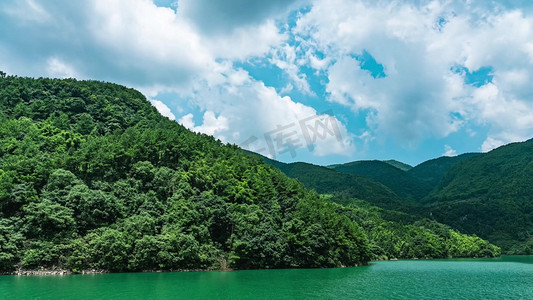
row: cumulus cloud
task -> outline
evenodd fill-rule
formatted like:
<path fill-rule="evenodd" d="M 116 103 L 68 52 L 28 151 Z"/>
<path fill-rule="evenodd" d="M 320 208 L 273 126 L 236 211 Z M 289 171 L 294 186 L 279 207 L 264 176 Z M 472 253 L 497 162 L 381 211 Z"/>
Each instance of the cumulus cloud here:
<path fill-rule="evenodd" d="M 505 144 L 505 142 L 501 140 L 490 137 L 488 137 L 483 143 L 481 147 L 481 149 L 483 152 L 487 152 L 494 149 L 499 147 Z"/>
<path fill-rule="evenodd" d="M 378 137 L 387 138 L 393 137 L 409 146 L 429 137 L 442 138 L 463 128 L 469 131 L 471 126 L 490 126 L 488 138 L 481 148 L 485 150 L 498 144 L 523 139 L 533 134 L 532 90 L 527 84 L 533 70 L 531 41 L 533 37 L 533 19 L 525 14 L 523 10 L 509 9 L 503 5 L 489 6 L 473 1 L 464 4 L 458 1 L 419 1 L 416 5 L 411 2 L 399 2 L 331 0 L 317 0 L 308 14 L 303 14 L 292 31 L 306 41 L 307 53 L 321 52 L 335 62 L 327 66 L 328 79 L 327 90 L 330 101 L 349 107 L 355 113 L 365 112 L 367 125 Z M 467 83 L 467 74 L 454 71 L 456 65 L 462 66 L 471 72 L 488 66 L 493 68 L 493 82 L 482 86 L 472 86 Z M 385 78 L 373 78 L 354 57 L 365 50 L 384 66 Z M 319 69 L 322 65 L 311 62 L 310 66 Z"/>
<path fill-rule="evenodd" d="M 306 79 L 306 75 L 300 72 L 300 66 L 304 64 L 304 60 L 298 57 L 297 53 L 295 48 L 287 44 L 286 44 L 281 47 L 279 47 L 275 50 L 270 62 L 282 70 L 287 74 L 289 78 L 296 86 L 299 90 L 305 94 L 315 95 Z"/>
<path fill-rule="evenodd" d="M 89 34 L 98 48 L 106 49 L 107 55 L 111 58 L 109 62 L 113 68 L 110 73 L 117 72 L 116 77 L 126 78 L 136 85 L 151 85 L 156 84 L 178 87 L 186 87 L 191 84 L 193 76 L 207 72 L 216 66 L 215 57 L 203 44 L 201 38 L 187 22 L 177 16 L 176 12 L 170 8 L 158 7 L 149 1 L 103 0 L 93 0 L 89 6 L 88 21 Z"/>
<path fill-rule="evenodd" d="M 9 15 L 18 19 L 19 21 L 33 23 L 42 23 L 40 24 L 48 23 L 52 18 L 45 8 L 37 2 L 33 0 L 23 0 L 17 2 L 12 5 L 6 5 L 4 2 L 3 8 L 1 5 L 0 7 L 4 12 Z"/>
<path fill-rule="evenodd" d="M 192 87 L 195 80 L 215 76 L 224 60 L 244 60 L 248 57 L 262 55 L 270 51 L 272 46 L 286 39 L 272 19 L 264 18 L 250 26 L 237 26 L 224 35 L 207 36 L 198 31 L 196 24 L 186 17 L 187 2 L 183 1 L 178 10 L 157 6 L 150 0 L 93 0 L 81 2 L 61 0 L 52 2 L 41 0 L 9 1 L 0 5 L 0 58 L 6 62 L 4 67 L 20 75 L 43 76 L 50 75 L 50 58 L 60 58 L 61 63 L 76 71 L 78 78 L 96 78 L 125 84 L 146 90 L 179 91 Z"/>
<path fill-rule="evenodd" d="M 443 156 L 454 157 L 452 156 L 457 156 L 457 154 L 456 150 L 451 147 L 452 146 L 446 145 L 444 146 L 445 152 L 444 150 Z"/>
<path fill-rule="evenodd" d="M 77 77 L 77 73 L 72 66 L 71 66 L 61 60 L 61 59 L 54 57 L 47 60 L 47 71 L 48 75 L 52 77 L 65 78 L 73 78 Z"/>
<path fill-rule="evenodd" d="M 290 0 L 252 1 L 244 0 L 231 0 L 227 1 L 207 0 L 181 0 L 178 5 L 180 13 L 193 22 L 203 32 L 209 34 L 226 34 L 231 33 L 234 29 L 249 26 L 256 26 L 261 24 L 267 19 L 274 17 L 279 17 L 288 13 L 295 3 L 300 1 Z"/>
<path fill-rule="evenodd" d="M 170 119 L 171 120 L 175 120 L 175 116 L 167 105 L 160 101 L 159 100 L 151 99 L 150 101 L 153 106 L 157 109 L 160 114 Z"/>
<path fill-rule="evenodd" d="M 203 121 L 201 125 L 196 126 L 193 120 L 194 115 L 190 113 L 182 117 L 178 122 L 190 130 L 197 132 L 206 134 L 211 135 L 216 135 L 220 139 L 224 141 L 227 139 L 223 136 L 217 134 L 224 131 L 229 130 L 228 123 L 228 119 L 223 116 L 216 117 L 214 112 L 210 111 L 206 111 L 203 116 Z"/>
<path fill-rule="evenodd" d="M 271 51 L 272 46 L 280 44 L 287 38 L 285 34 L 280 33 L 280 31 L 273 20 L 267 20 L 262 24 L 237 28 L 227 35 L 212 36 L 203 40 L 205 44 L 214 54 L 217 58 L 241 60 L 248 57 L 255 56 L 261 56 Z"/>
<path fill-rule="evenodd" d="M 318 112 L 313 108 L 294 101 L 288 96 L 281 97 L 273 87 L 266 86 L 263 82 L 255 80 L 246 72 L 240 69 L 236 70 L 229 68 L 223 75 L 221 80 L 214 85 L 206 81 L 199 85 L 190 97 L 194 97 L 197 104 L 205 112 L 202 124 L 194 124 L 192 113 L 185 115 L 178 122 L 195 131 L 212 134 L 224 141 L 230 142 L 272 157 L 282 153 L 292 147 L 296 149 L 307 148 L 319 156 L 332 154 L 349 155 L 354 152 L 355 147 L 351 141 L 353 139 L 343 123 L 333 116 L 325 115 Z M 328 125 L 325 128 L 319 124 Z M 306 124 L 313 129 L 307 128 Z"/>
<path fill-rule="evenodd" d="M 456 132 L 477 136 L 487 135 L 479 149 L 487 151 L 505 143 L 528 139 L 533 134 L 533 92 L 530 82 L 533 77 L 533 11 L 522 2 L 437 0 L 408 1 L 330 0 L 253 1 L 167 0 L 91 0 L 87 1 L 5 0 L 0 5 L 0 68 L 17 75 L 88 78 L 117 82 L 142 90 L 162 114 L 179 121 L 187 127 L 237 144 L 255 136 L 254 146 L 264 147 L 265 133 L 310 117 L 328 118 L 313 107 L 344 107 L 347 119 L 338 121 L 342 144 L 334 134 L 319 140 L 312 150 L 315 156 L 334 154 L 353 155 L 357 145 L 366 146 L 392 139 L 410 149 L 428 138 L 443 139 Z M 241 66 L 254 59 L 282 71 L 284 81 L 270 87 L 258 77 L 254 78 Z M 490 79 L 478 82 L 469 78 L 484 67 L 490 69 Z M 368 57 L 383 67 L 383 76 L 377 76 L 368 67 Z M 175 103 L 162 103 L 158 95 L 173 92 Z M 296 128 L 298 138 L 306 148 L 304 133 Z M 362 128 L 346 127 L 349 123 L 363 124 Z"/>

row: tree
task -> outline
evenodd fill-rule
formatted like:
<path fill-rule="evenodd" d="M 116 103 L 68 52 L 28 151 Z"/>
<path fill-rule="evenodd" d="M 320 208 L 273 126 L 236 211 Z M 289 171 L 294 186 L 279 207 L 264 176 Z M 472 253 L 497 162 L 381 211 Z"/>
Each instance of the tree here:
<path fill-rule="evenodd" d="M 16 231 L 10 220 L 2 218 L 0 218 L 0 272 L 4 272 L 13 270 L 20 259 L 20 252 L 23 246 L 23 242 L 24 238 L 22 234 Z"/>
<path fill-rule="evenodd" d="M 30 237 L 47 238 L 51 238 L 57 235 L 67 235 L 74 230 L 75 222 L 73 216 L 73 210 L 63 206 L 48 199 L 42 199 L 41 201 L 29 203 L 22 208 L 25 213 L 24 224 L 24 231 L 26 236 Z"/>

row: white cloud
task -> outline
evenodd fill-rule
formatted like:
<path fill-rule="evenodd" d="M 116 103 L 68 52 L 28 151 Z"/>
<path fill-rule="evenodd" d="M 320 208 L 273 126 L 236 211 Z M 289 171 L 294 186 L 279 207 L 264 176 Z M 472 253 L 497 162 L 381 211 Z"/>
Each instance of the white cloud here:
<path fill-rule="evenodd" d="M 429 136 L 442 137 L 457 130 L 459 123 L 450 117 L 450 111 L 456 103 L 452 100 L 462 92 L 453 88 L 455 81 L 448 67 L 444 68 L 428 51 L 424 45 L 427 32 L 427 25 L 432 24 L 433 12 L 426 14 L 420 12 L 408 5 L 378 3 L 373 5 L 360 1 L 333 1 L 333 5 L 329 2 L 318 1 L 309 14 L 300 19 L 296 30 L 299 34 L 308 35 L 314 40 L 318 51 L 325 52 L 325 56 L 337 60 L 327 68 L 329 80 L 327 87 L 329 100 L 350 107 L 356 114 L 368 109 L 367 123 L 378 136 L 394 137 L 407 145 Z M 365 49 L 380 63 L 385 67 L 386 78 L 373 78 L 369 71 L 361 69 L 360 63 L 350 56 L 360 54 Z"/>
<path fill-rule="evenodd" d="M 159 100 L 151 99 L 150 101 L 153 106 L 157 109 L 160 114 L 170 119 L 171 120 L 175 120 L 175 116 L 167 105 L 160 101 Z"/>
<path fill-rule="evenodd" d="M 473 122 L 490 126 L 489 134 L 481 147 L 482 151 L 486 152 L 507 143 L 526 140 L 533 134 L 533 104 L 530 99 L 522 99 L 518 98 L 511 93 L 502 91 L 498 85 L 491 83 L 475 89 L 470 97 L 464 101 L 467 113 L 471 117 Z"/>
<path fill-rule="evenodd" d="M 331 59 L 328 57 L 321 59 L 315 55 L 315 54 L 310 51 L 307 51 L 306 55 L 308 60 L 311 67 L 316 70 L 319 71 L 323 70 L 327 68 L 331 62 Z"/>
<path fill-rule="evenodd" d="M 297 2 L 303 2 L 298 0 L 274 0 L 264 1 L 230 0 L 222 1 L 200 0 L 180 0 L 178 3 L 178 10 L 205 34 L 209 35 L 223 35 L 232 32 L 237 28 L 252 27 L 261 24 L 266 20 L 275 17 L 279 17 L 283 18 Z"/>
<path fill-rule="evenodd" d="M 89 30 L 94 42 L 101 48 L 105 49 L 114 58 L 113 65 L 121 70 L 130 70 L 133 84 L 158 84 L 178 86 L 188 86 L 195 75 L 208 72 L 216 65 L 215 58 L 205 46 L 201 38 L 190 25 L 177 15 L 175 11 L 169 8 L 158 7 L 149 1 L 103 0 L 93 0 L 88 13 L 88 22 Z"/>
<path fill-rule="evenodd" d="M 494 7 L 472 1 L 467 4 L 457 1 L 435 1 L 405 2 L 329 0 L 317 0 L 309 12 L 301 17 L 293 31 L 299 41 L 306 40 L 301 45 L 307 53 L 321 52 L 334 63 L 318 64 L 310 60 L 309 65 L 318 70 L 325 65 L 329 81 L 327 85 L 328 100 L 348 107 L 356 114 L 364 113 L 370 130 L 379 139 L 394 138 L 409 147 L 428 137 L 443 138 L 463 127 L 472 133 L 471 126 L 488 126 L 490 130 L 483 149 L 490 148 L 494 141 L 509 142 L 524 139 L 533 135 L 533 91 L 528 83 L 533 74 L 532 46 L 533 34 L 533 19 L 519 10 L 510 10 L 502 6 Z M 463 65 L 472 72 L 484 66 L 492 66 L 494 79 L 492 84 L 476 87 L 466 84 L 464 78 L 465 74 L 453 73 L 452 68 L 457 65 Z M 360 54 L 364 49 L 384 66 L 385 78 L 373 78 L 353 56 Z"/>
<path fill-rule="evenodd" d="M 32 23 L 43 24 L 51 21 L 52 17 L 43 6 L 36 1 L 32 0 L 23 0 L 15 3 L 11 6 L 7 5 L 0 6 L 0 10 L 2 10 L 9 15 L 16 18 L 21 21 Z"/>
<path fill-rule="evenodd" d="M 357 136 L 347 130 L 348 120 L 339 121 L 340 131 L 347 142 L 333 145 L 335 137 L 318 141 L 314 151 L 315 155 L 355 153 L 355 142 L 366 145 L 392 138 L 409 148 L 427 138 L 444 138 L 460 130 L 477 136 L 489 131 L 481 149 L 487 151 L 504 143 L 530 138 L 533 134 L 533 91 L 530 84 L 533 74 L 533 10 L 524 6 L 510 6 L 503 2 L 443 0 L 419 1 L 315 0 L 302 12 L 296 13 L 296 28 L 286 22 L 290 8 L 305 6 L 306 1 L 233 1 L 179 0 L 177 9 L 158 7 L 150 0 L 93 0 L 85 1 L 7 0 L 0 4 L 0 59 L 2 69 L 18 75 L 89 78 L 122 83 L 142 90 L 163 115 L 176 119 L 169 108 L 157 99 L 159 93 L 176 93 L 174 108 L 180 108 L 181 123 L 200 132 L 212 134 L 227 141 L 238 143 L 251 136 L 264 137 L 264 133 L 311 116 L 321 116 L 315 109 L 283 95 L 301 93 L 307 96 L 318 94 L 311 102 L 321 100 L 321 89 L 311 85 L 311 73 L 325 79 L 326 99 L 331 106 L 344 106 L 352 124 L 354 119 L 363 118 L 367 127 L 358 129 Z M 255 59 L 281 69 L 289 80 L 275 87 L 270 87 L 237 66 Z M 484 66 L 492 66 L 492 83 L 479 87 L 464 83 L 468 72 L 457 73 L 451 70 L 456 66 L 465 66 L 471 73 Z M 357 59 L 365 51 L 384 67 L 385 78 L 373 78 Z M 194 124 L 190 107 L 197 108 L 204 115 L 201 124 Z"/>
<path fill-rule="evenodd" d="M 270 63 L 276 66 L 285 72 L 292 81 L 301 92 L 308 95 L 315 95 L 306 79 L 306 75 L 300 72 L 300 65 L 303 64 L 303 60 L 299 58 L 297 54 L 297 50 L 293 47 L 286 44 L 275 50 L 271 59 L 270 58 Z"/>
<path fill-rule="evenodd" d="M 289 82 L 286 86 L 281 89 L 279 93 L 280 95 L 282 94 L 286 94 L 291 92 L 294 88 L 292 84 L 290 83 Z"/>
<path fill-rule="evenodd" d="M 243 60 L 248 57 L 255 56 L 261 56 L 270 51 L 273 45 L 277 45 L 281 43 L 287 38 L 285 34 L 280 33 L 278 28 L 273 20 L 267 20 L 265 23 L 244 28 L 236 28 L 231 34 L 218 36 L 207 37 L 202 40 L 217 58 Z"/>
<path fill-rule="evenodd" d="M 61 60 L 58 58 L 54 57 L 47 60 L 47 72 L 49 76 L 59 78 L 74 78 L 79 77 L 77 73 L 74 68 Z"/>
<path fill-rule="evenodd" d="M 193 120 L 194 116 L 190 113 L 182 117 L 178 122 L 190 130 L 193 131 L 206 134 L 215 136 L 223 141 L 226 141 L 226 138 L 222 135 L 217 134 L 223 132 L 229 129 L 228 124 L 228 119 L 223 116 L 216 117 L 214 112 L 210 111 L 206 111 L 203 116 L 203 124 L 196 126 Z"/>
<path fill-rule="evenodd" d="M 444 146 L 445 150 L 443 154 L 443 156 L 454 157 L 452 156 L 457 156 L 457 154 L 456 150 L 451 147 L 452 146 L 446 145 Z"/>
<path fill-rule="evenodd" d="M 481 149 L 483 152 L 487 152 L 499 147 L 505 144 L 505 142 L 501 140 L 495 139 L 491 137 L 488 137 L 483 143 L 481 147 Z"/>
<path fill-rule="evenodd" d="M 179 123 L 185 127 L 190 130 L 193 130 L 195 127 L 195 122 L 193 121 L 193 117 L 194 117 L 192 113 L 188 113 L 178 120 L 178 124 Z"/>
<path fill-rule="evenodd" d="M 248 149 L 263 149 L 262 154 L 273 157 L 284 151 L 275 145 L 271 149 L 267 143 L 268 138 L 275 140 L 279 132 L 286 138 L 296 140 L 292 145 L 302 149 L 308 146 L 304 131 L 300 121 L 308 119 L 312 123 L 326 116 L 317 113 L 313 108 L 294 101 L 289 97 L 279 95 L 273 87 L 266 86 L 263 82 L 255 80 L 242 70 L 235 70 L 230 68 L 226 70 L 220 80 L 214 84 L 206 81 L 196 87 L 192 95 L 201 111 L 205 111 L 202 124 L 194 124 L 193 115 L 189 114 L 181 118 L 179 122 L 190 129 L 200 132 L 212 134 L 224 141 L 234 143 L 239 145 L 246 141 L 255 141 Z M 354 152 L 354 146 L 351 141 L 352 137 L 348 132 L 345 126 L 337 118 L 332 118 L 338 128 L 338 132 L 342 139 L 338 142 L 336 134 L 325 134 L 321 131 L 322 136 L 311 143 L 315 155 L 320 156 L 335 154 L 348 155 Z"/>
<path fill-rule="evenodd" d="M 333 131 L 329 132 L 322 131 L 322 136 L 319 135 L 319 137 L 314 145 L 314 154 L 317 156 L 325 156 L 333 154 L 341 155 L 349 157 L 355 153 L 356 149 L 354 141 L 355 137 L 354 135 L 348 132 L 346 128 L 339 120 L 334 117 L 320 115 L 322 123 L 331 125 L 335 126 L 336 124 L 338 127 L 338 131 L 334 133 Z M 332 123 L 327 123 L 329 122 L 323 120 L 323 118 L 330 119 Z"/>

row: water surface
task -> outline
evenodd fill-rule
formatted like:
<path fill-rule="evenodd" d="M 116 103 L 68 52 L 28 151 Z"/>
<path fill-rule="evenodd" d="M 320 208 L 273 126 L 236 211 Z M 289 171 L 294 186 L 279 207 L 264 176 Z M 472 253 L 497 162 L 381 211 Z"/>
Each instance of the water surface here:
<path fill-rule="evenodd" d="M 199 299 L 533 299 L 533 256 L 507 256 L 495 259 L 462 259 L 386 261 L 374 262 L 369 266 L 353 268 L 327 269 L 265 270 L 222 272 L 154 273 L 133 273 L 54 276 L 0 276 L 0 299 Z"/>

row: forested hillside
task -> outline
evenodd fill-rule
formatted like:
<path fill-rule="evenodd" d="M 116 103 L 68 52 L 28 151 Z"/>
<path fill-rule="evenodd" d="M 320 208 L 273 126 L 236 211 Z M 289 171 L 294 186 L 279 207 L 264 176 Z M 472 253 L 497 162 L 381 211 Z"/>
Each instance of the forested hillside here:
<path fill-rule="evenodd" d="M 383 259 L 400 258 L 404 259 L 419 258 L 477 257 L 484 257 L 499 256 L 501 252 L 499 248 L 476 236 L 462 234 L 448 226 L 429 219 L 392 210 L 385 210 L 356 199 L 340 197 L 331 195 L 329 200 L 344 204 L 341 212 L 361 225 L 367 234 L 372 254 L 374 259 Z"/>
<path fill-rule="evenodd" d="M 372 161 L 356 161 L 348 163 L 330 166 L 330 168 L 340 172 L 357 175 L 371 179 L 384 185 L 405 201 L 417 201 L 425 196 L 431 191 L 432 187 L 428 184 L 411 175 L 407 172 L 388 163 L 382 161 L 374 160 Z"/>
<path fill-rule="evenodd" d="M 482 237 L 502 247 L 506 253 L 533 254 L 533 187 L 531 179 L 533 175 L 533 139 L 526 142 L 506 145 L 487 153 L 468 153 L 453 157 L 442 157 L 424 162 L 406 171 L 400 169 L 381 161 L 358 161 L 329 167 L 333 170 L 327 171 L 321 167 L 304 164 L 273 164 L 289 176 L 298 179 L 308 187 L 323 193 L 334 193 L 344 199 L 355 198 L 365 200 L 381 208 L 394 210 L 429 218 L 448 225 L 457 230 Z M 391 199 L 383 202 L 377 195 Z M 366 189 L 359 187 L 363 181 Z"/>
<path fill-rule="evenodd" d="M 328 168 L 305 163 L 294 163 L 288 164 L 262 157 L 266 162 L 281 170 L 290 177 L 296 178 L 309 188 L 324 194 L 325 199 L 344 205 L 338 211 L 361 225 L 367 234 L 372 253 L 373 259 L 408 258 L 475 257 L 500 255 L 500 249 L 475 236 L 468 236 L 460 233 L 450 227 L 425 218 L 421 215 L 411 213 L 419 209 L 404 201 L 385 186 L 370 179 L 340 172 Z"/>
<path fill-rule="evenodd" d="M 364 177 L 341 173 L 326 167 L 319 166 L 301 162 L 288 164 L 281 164 L 278 162 L 275 166 L 288 176 L 297 179 L 307 187 L 321 193 L 329 193 L 333 191 L 337 194 L 349 197 L 361 199 L 378 206 L 390 209 L 397 209 L 404 206 L 402 199 L 387 187 L 373 180 Z"/>
<path fill-rule="evenodd" d="M 194 269 L 317 267 L 351 266 L 366 264 L 371 255 L 366 235 L 359 225 L 337 211 L 339 205 L 324 201 L 315 193 L 307 191 L 301 184 L 262 162 L 260 158 L 243 153 L 235 146 L 225 145 L 211 137 L 192 133 L 177 123 L 161 116 L 139 92 L 115 84 L 87 81 L 24 78 L 1 75 L 0 84 L 0 271 L 5 272 L 18 268 L 64 268 L 76 271 L 87 269 L 122 271 Z"/>
<path fill-rule="evenodd" d="M 394 206 L 401 205 L 400 199 L 386 187 L 369 179 L 341 173 L 326 168 L 303 164 L 288 166 L 286 172 L 304 173 L 319 193 L 335 192 L 334 196 L 321 196 L 267 164 L 259 156 L 247 154 L 236 146 L 222 144 L 210 136 L 192 133 L 177 123 L 161 116 L 139 92 L 115 84 L 90 81 L 21 78 L 1 75 L 0 86 L 0 273 L 17 269 L 60 268 L 80 272 L 86 269 L 121 271 L 199 269 L 234 269 L 350 266 L 366 264 L 370 258 L 476 256 L 499 256 L 499 249 L 479 238 L 466 236 L 434 222 L 426 221 L 395 211 L 382 210 L 353 198 L 358 195 L 375 204 Z M 328 178 L 334 173 L 345 181 L 320 182 L 320 175 Z"/>
<path fill-rule="evenodd" d="M 474 233 L 499 245 L 507 251 L 533 254 L 533 139 L 525 142 L 506 145 L 485 154 L 476 156 L 453 165 L 445 175 L 437 188 L 426 200 L 431 205 L 428 209 L 436 220 L 443 222 L 468 233 Z"/>
<path fill-rule="evenodd" d="M 441 157 L 424 162 L 406 171 L 395 168 L 380 161 L 360 161 L 330 166 L 335 170 L 368 178 L 387 186 L 397 197 L 404 206 L 399 206 L 398 210 L 416 214 L 436 220 L 462 232 L 478 235 L 502 247 L 506 253 L 529 254 L 533 253 L 533 194 L 533 140 L 503 146 L 488 153 L 468 153 L 453 157 Z M 372 203 L 383 208 L 389 208 L 378 202 Z"/>
<path fill-rule="evenodd" d="M 407 171 L 408 175 L 415 178 L 421 182 L 429 188 L 426 195 L 433 189 L 438 186 L 438 185 L 448 170 L 454 165 L 459 162 L 481 155 L 481 153 L 466 153 L 460 155 L 451 157 L 445 156 L 434 159 L 429 160 L 422 163 L 418 165 Z"/>

